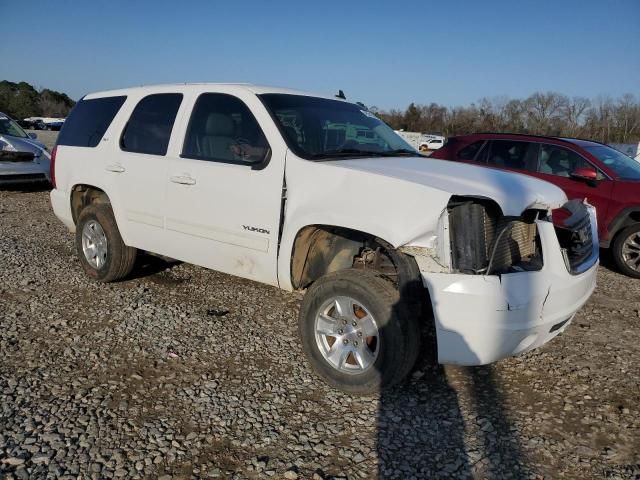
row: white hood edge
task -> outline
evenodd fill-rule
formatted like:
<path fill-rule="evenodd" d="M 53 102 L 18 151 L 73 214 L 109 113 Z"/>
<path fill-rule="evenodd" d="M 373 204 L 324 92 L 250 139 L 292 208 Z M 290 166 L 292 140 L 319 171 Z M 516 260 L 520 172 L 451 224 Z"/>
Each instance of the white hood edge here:
<path fill-rule="evenodd" d="M 440 160 L 423 157 L 377 157 L 373 158 L 342 160 L 329 162 L 334 166 L 362 171 L 422 185 L 455 195 L 473 197 L 479 197 L 491 199 L 498 203 L 505 215 L 517 216 L 529 208 L 541 208 L 552 209 L 559 208 L 567 202 L 566 194 L 558 187 L 548 182 L 522 174 L 446 160 Z"/>

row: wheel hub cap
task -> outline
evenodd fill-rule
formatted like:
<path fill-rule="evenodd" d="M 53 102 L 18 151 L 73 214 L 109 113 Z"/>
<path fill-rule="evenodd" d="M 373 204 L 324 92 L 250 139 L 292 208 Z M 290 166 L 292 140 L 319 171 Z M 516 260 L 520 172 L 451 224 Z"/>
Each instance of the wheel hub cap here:
<path fill-rule="evenodd" d="M 85 257 L 89 264 L 94 268 L 99 269 L 106 263 L 107 253 L 107 239 L 103 229 L 99 223 L 94 220 L 90 220 L 84 225 L 82 233 L 82 249 Z"/>
<path fill-rule="evenodd" d="M 377 324 L 374 318 L 362 303 L 350 297 L 344 296 L 334 296 L 324 303 L 317 313 L 315 321 L 315 335 L 318 348 L 324 359 L 334 368 L 344 373 L 353 374 L 360 374 L 372 367 L 377 357 L 379 350 L 379 332 Z"/>
<path fill-rule="evenodd" d="M 633 233 L 626 239 L 623 245 L 622 252 L 623 259 L 626 265 L 633 270 L 640 271 L 640 233 Z"/>

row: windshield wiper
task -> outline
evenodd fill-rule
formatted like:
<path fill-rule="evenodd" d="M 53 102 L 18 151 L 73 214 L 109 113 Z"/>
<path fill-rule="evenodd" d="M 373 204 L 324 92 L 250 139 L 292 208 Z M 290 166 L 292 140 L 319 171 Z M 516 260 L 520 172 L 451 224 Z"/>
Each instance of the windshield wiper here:
<path fill-rule="evenodd" d="M 379 156 L 383 153 L 373 151 L 357 149 L 350 148 L 341 149 L 331 150 L 320 153 L 313 155 L 313 158 L 329 158 L 334 157 L 355 156 Z"/>
<path fill-rule="evenodd" d="M 418 156 L 419 154 L 415 151 L 408 149 L 398 149 L 386 151 L 377 151 L 365 150 L 350 148 L 331 150 L 313 155 L 313 158 L 330 158 L 337 157 L 360 156 L 380 157 L 391 156 Z"/>
<path fill-rule="evenodd" d="M 380 153 L 381 155 L 390 156 L 404 155 L 417 156 L 419 155 L 418 152 L 408 149 L 394 149 L 396 150 L 392 150 L 381 152 Z"/>

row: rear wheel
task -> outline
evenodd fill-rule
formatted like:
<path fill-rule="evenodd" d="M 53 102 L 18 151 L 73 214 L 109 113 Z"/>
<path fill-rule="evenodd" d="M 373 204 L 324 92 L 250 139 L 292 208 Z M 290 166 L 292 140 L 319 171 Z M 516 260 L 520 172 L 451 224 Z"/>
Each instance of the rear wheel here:
<path fill-rule="evenodd" d="M 617 235 L 613 245 L 613 258 L 618 268 L 625 274 L 631 277 L 640 278 L 640 223 L 626 228 Z"/>
<path fill-rule="evenodd" d="M 124 244 L 118 229 L 111 209 L 108 204 L 93 204 L 84 208 L 79 216 L 76 228 L 76 248 L 84 271 L 91 277 L 102 282 L 109 282 L 121 279 L 127 276 L 132 270 L 135 262 L 137 250 Z"/>
<path fill-rule="evenodd" d="M 302 303 L 299 320 L 299 330 L 303 347 L 315 372 L 330 385 L 346 392 L 362 394 L 374 392 L 402 381 L 414 365 L 418 354 L 420 337 L 417 315 L 412 315 L 393 284 L 375 271 L 350 269 L 331 273 L 319 279 L 308 289 Z"/>

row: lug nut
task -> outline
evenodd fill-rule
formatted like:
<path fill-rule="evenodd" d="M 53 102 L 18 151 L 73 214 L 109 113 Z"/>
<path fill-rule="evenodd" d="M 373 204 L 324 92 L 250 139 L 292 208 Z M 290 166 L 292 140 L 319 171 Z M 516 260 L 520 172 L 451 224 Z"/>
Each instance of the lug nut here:
<path fill-rule="evenodd" d="M 347 320 L 346 319 L 342 319 L 344 320 L 342 321 L 345 326 L 347 324 Z"/>
<path fill-rule="evenodd" d="M 352 326 L 356 327 L 357 326 L 357 322 L 355 321 L 353 321 L 352 324 Z"/>
<path fill-rule="evenodd" d="M 349 341 L 345 339 L 344 341 L 343 339 L 343 344 L 346 345 L 350 342 Z"/>
<path fill-rule="evenodd" d="M 343 334 L 343 330 L 341 329 L 339 329 L 338 332 L 338 334 Z"/>
<path fill-rule="evenodd" d="M 355 345 L 353 346 L 358 346 L 358 342 L 356 341 L 355 340 L 353 344 Z"/>
<path fill-rule="evenodd" d="M 357 333 L 358 337 L 362 337 L 362 332 L 359 332 Z"/>

